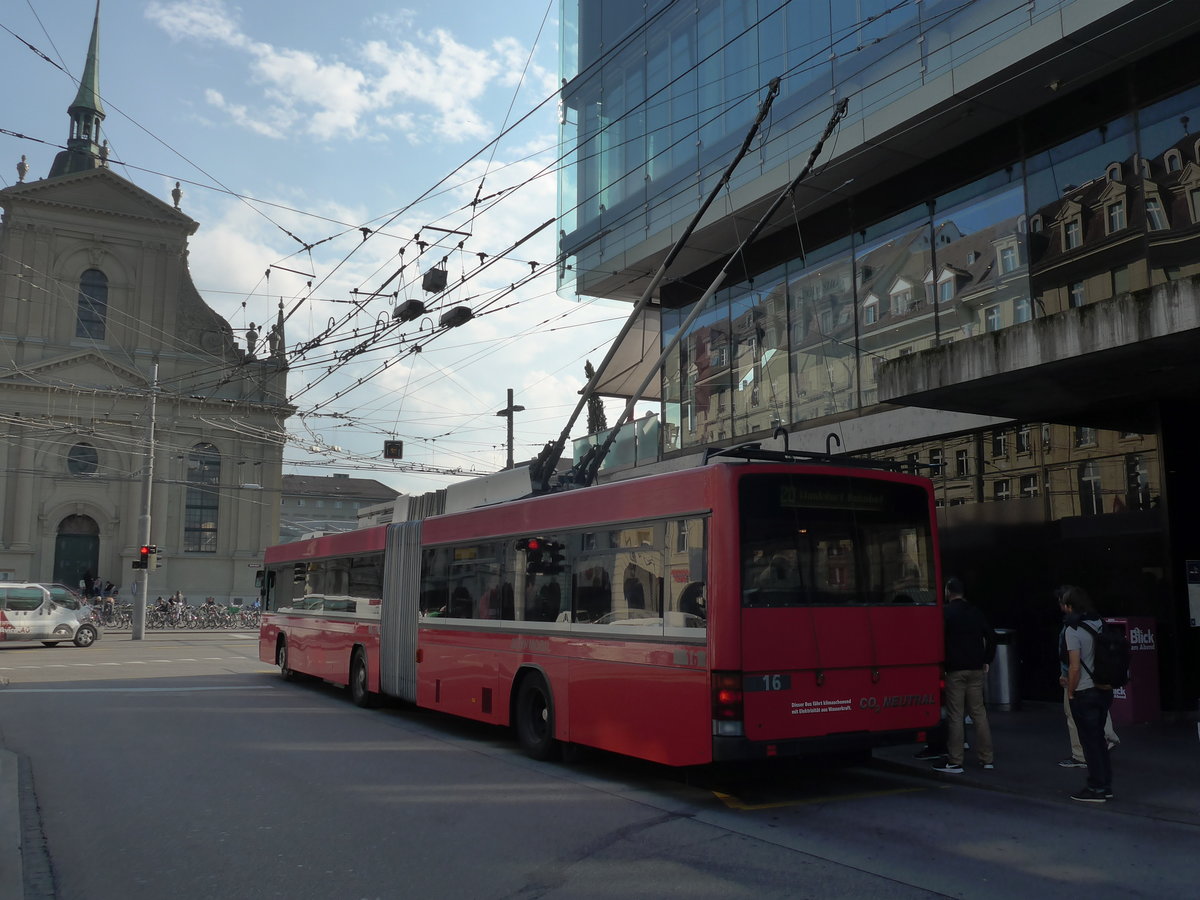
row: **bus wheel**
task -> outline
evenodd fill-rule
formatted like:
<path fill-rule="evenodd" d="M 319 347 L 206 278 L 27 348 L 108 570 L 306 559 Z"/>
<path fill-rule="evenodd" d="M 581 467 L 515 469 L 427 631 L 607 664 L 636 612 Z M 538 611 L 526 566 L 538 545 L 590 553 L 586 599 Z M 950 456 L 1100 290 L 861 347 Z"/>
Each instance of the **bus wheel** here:
<path fill-rule="evenodd" d="M 515 726 L 518 742 L 527 755 L 536 760 L 545 761 L 556 757 L 559 747 L 558 743 L 554 738 L 554 722 L 551 693 L 540 675 L 529 675 L 522 682 L 518 691 L 515 714 Z"/>
<path fill-rule="evenodd" d="M 357 706 L 364 708 L 372 706 L 372 696 L 368 688 L 368 670 L 364 653 L 361 648 L 355 650 L 352 656 L 349 677 L 349 685 L 352 702 Z"/>
<path fill-rule="evenodd" d="M 295 673 L 288 666 L 288 652 L 286 640 L 281 640 L 278 642 L 276 654 L 276 663 L 280 671 L 281 676 L 286 680 L 295 680 Z"/>

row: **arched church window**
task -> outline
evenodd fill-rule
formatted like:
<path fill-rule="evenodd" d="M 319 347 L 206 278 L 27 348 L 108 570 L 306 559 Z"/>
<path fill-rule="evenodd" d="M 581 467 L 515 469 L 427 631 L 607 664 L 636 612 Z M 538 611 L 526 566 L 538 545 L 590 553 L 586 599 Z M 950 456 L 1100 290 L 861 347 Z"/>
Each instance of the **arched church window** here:
<path fill-rule="evenodd" d="M 96 269 L 87 269 L 80 278 L 77 311 L 76 337 L 103 340 L 105 336 L 108 305 L 108 281 L 104 273 Z"/>
<path fill-rule="evenodd" d="M 184 521 L 184 550 L 191 552 L 215 553 L 217 549 L 221 455 L 212 443 L 200 443 L 193 447 L 187 457 L 187 485 Z"/>
<path fill-rule="evenodd" d="M 98 469 L 98 454 L 96 448 L 86 443 L 78 443 L 69 449 L 67 457 L 67 470 L 73 476 L 90 476 L 95 475 Z"/>

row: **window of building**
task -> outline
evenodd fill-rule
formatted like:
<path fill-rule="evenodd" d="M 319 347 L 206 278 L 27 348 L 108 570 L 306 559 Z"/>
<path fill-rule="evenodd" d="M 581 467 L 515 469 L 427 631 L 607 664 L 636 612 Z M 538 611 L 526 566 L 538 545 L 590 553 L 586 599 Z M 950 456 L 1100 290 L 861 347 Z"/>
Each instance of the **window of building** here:
<path fill-rule="evenodd" d="M 1085 516 L 1092 516 L 1101 514 L 1103 510 L 1101 473 L 1098 463 L 1092 459 L 1079 465 L 1079 490 L 1081 510 L 1081 514 Z"/>
<path fill-rule="evenodd" d="M 1149 230 L 1154 231 L 1166 230 L 1169 226 L 1161 200 L 1157 197 L 1148 197 L 1146 200 L 1146 212 L 1147 226 Z"/>
<path fill-rule="evenodd" d="M 1122 173 L 1120 163 L 1111 163 L 1106 170 L 1106 178 L 1110 181 L 1120 182 L 1122 179 Z"/>
<path fill-rule="evenodd" d="M 963 477 L 969 476 L 970 470 L 969 451 L 965 449 L 956 451 L 956 476 Z"/>
<path fill-rule="evenodd" d="M 1032 304 L 1029 297 L 1022 297 L 1014 301 L 1014 322 L 1019 324 L 1025 322 L 1030 321 L 1032 317 Z"/>
<path fill-rule="evenodd" d="M 67 468 L 70 475 L 83 477 L 95 475 L 98 469 L 98 454 L 94 446 L 84 443 L 74 444 L 69 450 L 67 458 Z"/>
<path fill-rule="evenodd" d="M 1180 152 L 1176 149 L 1170 149 L 1164 155 L 1164 159 L 1167 171 L 1172 172 L 1180 171 L 1182 168 L 1182 157 Z"/>
<path fill-rule="evenodd" d="M 187 484 L 184 517 L 184 550 L 190 552 L 216 553 L 217 549 L 221 457 L 216 447 L 211 442 L 194 445 L 188 456 L 187 465 Z"/>
<path fill-rule="evenodd" d="M 864 324 L 868 325 L 873 324 L 878 320 L 878 316 L 879 306 L 877 301 L 866 303 L 863 309 Z"/>
<path fill-rule="evenodd" d="M 1071 308 L 1077 308 L 1083 306 L 1086 299 L 1084 282 L 1073 282 L 1069 288 L 1069 304 Z"/>
<path fill-rule="evenodd" d="M 1064 229 L 1064 250 L 1069 250 L 1077 248 L 1082 245 L 1082 228 L 1081 221 L 1078 217 L 1066 222 Z"/>
<path fill-rule="evenodd" d="M 1130 290 L 1129 270 L 1128 266 L 1121 266 L 1114 268 L 1111 272 L 1112 284 L 1113 296 L 1126 293 Z"/>
<path fill-rule="evenodd" d="M 104 273 L 96 269 L 88 269 L 80 277 L 77 308 L 76 337 L 98 340 L 105 338 L 108 303 L 108 281 Z"/>
<path fill-rule="evenodd" d="M 929 457 L 930 475 L 934 477 L 943 475 L 944 457 L 943 451 L 939 448 L 929 450 Z"/>
<path fill-rule="evenodd" d="M 1019 483 L 1020 495 L 1024 498 L 1037 497 L 1039 488 L 1037 474 L 1020 475 Z"/>
<path fill-rule="evenodd" d="M 955 279 L 949 278 L 938 285 L 939 301 L 944 303 L 952 300 L 955 292 Z"/>
<path fill-rule="evenodd" d="M 993 484 L 993 499 L 997 501 L 1007 500 L 1011 498 L 1010 481 L 1007 479 L 998 479 Z"/>
<path fill-rule="evenodd" d="M 951 498 L 949 504 L 951 507 L 964 505 L 967 503 L 967 499 L 963 497 L 958 497 L 954 498 Z"/>
<path fill-rule="evenodd" d="M 1200 188 L 1195 188 L 1190 191 L 1189 196 L 1189 201 L 1191 205 L 1193 221 L 1195 223 L 1200 223 Z"/>
<path fill-rule="evenodd" d="M 1093 446 L 1096 444 L 1096 431 L 1093 427 L 1080 426 L 1075 427 L 1075 445 L 1077 448 Z"/>
<path fill-rule="evenodd" d="M 999 304 L 986 309 L 985 314 L 985 327 L 987 331 L 998 331 L 1001 327 L 1001 314 Z"/>
<path fill-rule="evenodd" d="M 890 296 L 891 300 L 891 308 L 894 314 L 902 314 L 908 312 L 911 306 L 912 300 L 912 295 L 911 288 L 906 285 L 892 292 Z"/>
<path fill-rule="evenodd" d="M 991 452 L 992 457 L 1002 457 L 1007 456 L 1007 433 L 997 431 L 992 433 Z"/>
<path fill-rule="evenodd" d="M 919 453 L 913 452 L 906 455 L 906 469 L 909 474 L 919 474 L 920 470 L 920 458 Z"/>
<path fill-rule="evenodd" d="M 1018 268 L 1018 257 L 1016 245 L 1008 245 L 1000 248 L 999 255 L 999 270 L 1002 275 L 1010 273 L 1014 271 Z"/>
<path fill-rule="evenodd" d="M 1051 449 L 1052 445 L 1051 437 L 1052 433 L 1051 425 L 1043 423 L 1042 428 L 1041 443 L 1043 451 Z"/>
<path fill-rule="evenodd" d="M 1124 229 L 1126 225 L 1125 205 L 1123 200 L 1119 200 L 1109 204 L 1106 208 L 1106 217 L 1108 232 L 1110 234 Z"/>
<path fill-rule="evenodd" d="M 1027 454 L 1032 452 L 1032 430 L 1030 426 L 1024 426 L 1017 431 L 1017 453 Z"/>
<path fill-rule="evenodd" d="M 1043 218 L 1039 215 L 1035 215 L 1030 219 L 1029 226 L 1030 233 L 1040 233 L 1043 229 Z"/>

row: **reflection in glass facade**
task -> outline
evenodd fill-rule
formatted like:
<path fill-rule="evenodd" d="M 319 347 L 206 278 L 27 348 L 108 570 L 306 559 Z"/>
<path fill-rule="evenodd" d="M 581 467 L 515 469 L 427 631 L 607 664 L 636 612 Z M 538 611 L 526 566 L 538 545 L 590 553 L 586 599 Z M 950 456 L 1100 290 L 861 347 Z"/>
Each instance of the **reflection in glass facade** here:
<path fill-rule="evenodd" d="M 849 225 L 844 237 L 804 251 L 762 273 L 718 291 L 668 361 L 663 377 L 664 453 L 698 447 L 872 407 L 877 403 L 877 372 L 885 361 L 949 342 L 993 332 L 1200 272 L 1200 87 L 1105 124 L 952 189 L 945 190 L 882 221 Z M 663 340 L 670 340 L 691 309 L 663 310 Z"/>

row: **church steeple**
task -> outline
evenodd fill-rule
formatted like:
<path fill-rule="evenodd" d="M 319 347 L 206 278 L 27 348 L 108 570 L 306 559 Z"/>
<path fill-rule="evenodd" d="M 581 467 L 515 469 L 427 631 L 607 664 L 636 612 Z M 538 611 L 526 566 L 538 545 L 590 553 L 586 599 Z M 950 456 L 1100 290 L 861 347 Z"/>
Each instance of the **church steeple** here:
<path fill-rule="evenodd" d="M 94 21 L 84 70 L 75 99 L 68 109 L 71 121 L 67 150 L 58 153 L 50 172 L 51 177 L 102 167 L 107 163 L 107 144 L 100 141 L 100 125 L 106 114 L 100 99 L 99 86 L 99 24 L 100 0 L 97 0 Z"/>

